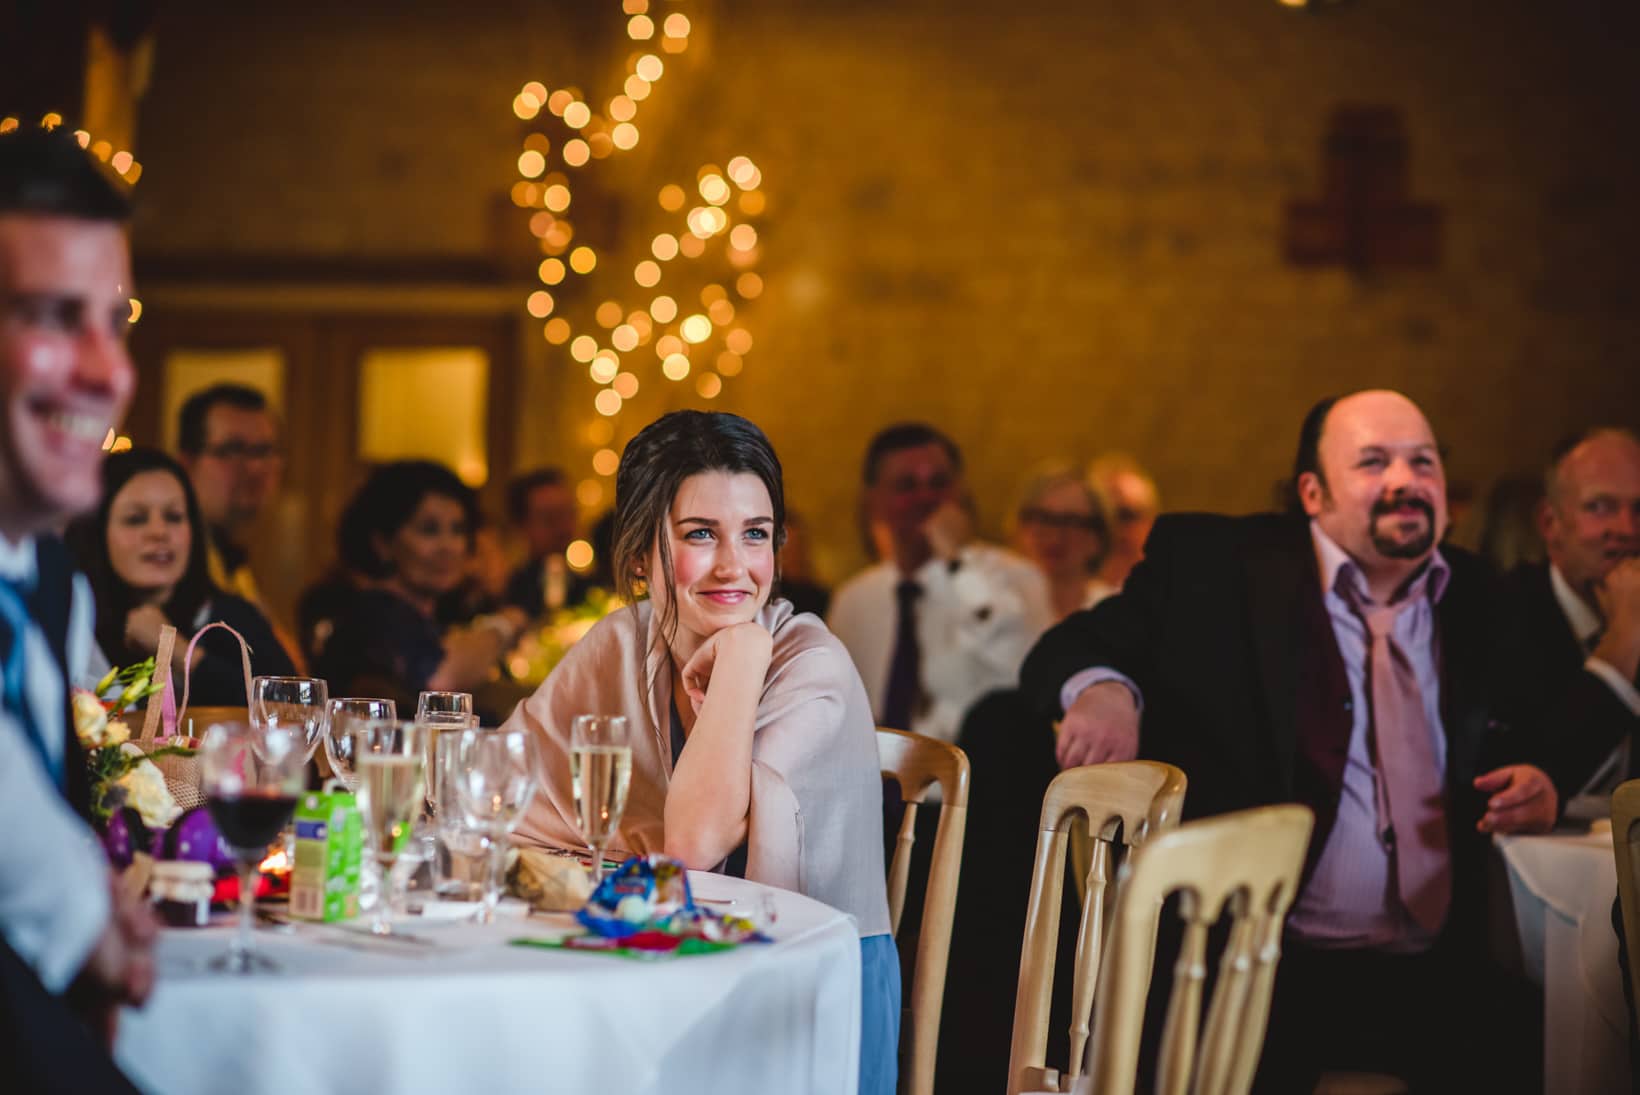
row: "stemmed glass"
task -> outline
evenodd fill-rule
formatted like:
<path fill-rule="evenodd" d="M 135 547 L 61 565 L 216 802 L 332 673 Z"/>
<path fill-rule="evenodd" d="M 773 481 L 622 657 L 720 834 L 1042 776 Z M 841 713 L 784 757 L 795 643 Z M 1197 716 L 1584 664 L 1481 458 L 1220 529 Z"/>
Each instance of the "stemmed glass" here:
<path fill-rule="evenodd" d="M 537 784 L 535 746 L 530 732 L 520 729 L 471 729 L 446 733 L 446 739 L 454 739 L 446 754 L 454 768 L 446 784 L 455 786 L 455 802 L 445 802 L 447 812 L 459 810 L 467 826 L 483 835 L 488 854 L 482 905 L 476 920 L 481 923 L 491 923 L 499 900 L 508 834 L 515 829 L 533 797 Z"/>
<path fill-rule="evenodd" d="M 207 728 L 200 751 L 202 782 L 210 815 L 239 867 L 240 909 L 238 932 L 228 954 L 211 962 L 212 967 L 240 973 L 275 968 L 273 963 L 253 951 L 251 938 L 259 863 L 290 818 L 303 787 L 306 761 L 305 744 L 298 731 L 284 725 L 270 724 L 218 723 Z"/>
<path fill-rule="evenodd" d="M 397 720 L 395 700 L 381 698 L 344 697 L 331 699 L 327 703 L 327 727 L 324 738 L 325 751 L 333 773 L 351 793 L 358 790 L 358 779 L 353 760 L 353 730 L 365 722 Z"/>
<path fill-rule="evenodd" d="M 438 770 L 439 757 L 436 744 L 446 728 L 472 728 L 478 725 L 471 693 L 458 692 L 422 691 L 418 699 L 416 723 L 429 727 L 427 763 L 428 777 L 426 788 L 428 806 L 434 817 L 438 817 L 439 795 L 443 785 Z"/>
<path fill-rule="evenodd" d="M 303 762 L 310 760 L 324 736 L 327 722 L 328 685 L 323 679 L 300 677 L 259 676 L 253 678 L 249 709 L 252 724 L 294 729 L 300 735 L 304 750 Z"/>
<path fill-rule="evenodd" d="M 354 728 L 353 755 L 358 782 L 358 800 L 365 827 L 366 841 L 385 887 L 404 843 L 410 839 L 411 830 L 422 804 L 425 764 L 426 730 L 418 724 L 379 720 Z M 371 931 L 376 935 L 392 935 L 388 900 L 377 899 Z"/>
<path fill-rule="evenodd" d="M 628 721 L 625 716 L 588 714 L 576 716 L 572 722 L 571 757 L 572 787 L 581 831 L 592 853 L 592 885 L 596 888 L 603 878 L 603 850 L 620 825 L 629 789 L 631 774 L 631 752 L 628 735 Z"/>

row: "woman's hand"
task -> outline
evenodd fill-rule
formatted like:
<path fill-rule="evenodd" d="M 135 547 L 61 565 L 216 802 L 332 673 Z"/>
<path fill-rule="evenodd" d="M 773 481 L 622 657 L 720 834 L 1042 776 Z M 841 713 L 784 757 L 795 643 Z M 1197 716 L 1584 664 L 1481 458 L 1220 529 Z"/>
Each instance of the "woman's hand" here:
<path fill-rule="evenodd" d="M 152 654 L 157 652 L 162 629 L 171 623 L 158 605 L 144 604 L 131 609 L 127 615 L 124 632 L 126 643 L 134 649 Z"/>
<path fill-rule="evenodd" d="M 719 670 L 761 682 L 766 675 L 772 654 L 772 637 L 766 628 L 755 620 L 728 626 L 711 635 L 680 670 L 680 678 L 694 710 L 698 715 L 704 703 L 714 673 Z"/>

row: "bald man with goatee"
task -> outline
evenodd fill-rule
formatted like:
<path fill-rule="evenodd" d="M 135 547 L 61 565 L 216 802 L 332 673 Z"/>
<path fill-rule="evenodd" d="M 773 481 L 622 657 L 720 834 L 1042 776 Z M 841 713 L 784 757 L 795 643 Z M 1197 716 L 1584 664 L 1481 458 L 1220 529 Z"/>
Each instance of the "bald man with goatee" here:
<path fill-rule="evenodd" d="M 1322 1070 L 1374 1071 L 1401 1076 L 1416 1090 L 1492 1090 L 1490 1068 L 1508 1068 L 1511 986 L 1486 965 L 1483 870 L 1488 834 L 1546 831 L 1556 818 L 1561 794 L 1544 770 L 1519 762 L 1530 735 L 1502 732 L 1518 714 L 1490 574 L 1469 554 L 1440 544 L 1448 523 L 1444 469 L 1435 434 L 1417 405 L 1394 391 L 1365 391 L 1317 403 L 1301 426 L 1291 512 L 1237 518 L 1195 514 L 1160 517 L 1123 592 L 1045 634 L 1023 666 L 1022 689 L 1041 716 L 1062 720 L 1056 748 L 1062 766 L 1142 758 L 1174 763 L 1187 773 L 1186 819 L 1283 802 L 1303 802 L 1316 814 L 1315 832 L 1286 931 L 1258 1090 L 1308 1093 Z"/>

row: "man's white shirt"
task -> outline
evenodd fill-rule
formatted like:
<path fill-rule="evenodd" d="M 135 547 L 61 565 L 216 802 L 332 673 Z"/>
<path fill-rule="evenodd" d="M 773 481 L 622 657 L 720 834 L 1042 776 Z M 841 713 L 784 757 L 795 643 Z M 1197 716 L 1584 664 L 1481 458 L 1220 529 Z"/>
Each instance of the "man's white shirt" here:
<path fill-rule="evenodd" d="M 909 576 L 923 589 L 916 603 L 921 688 L 927 702 L 906 730 L 954 742 L 967 709 L 988 691 L 1017 686 L 1019 669 L 1028 650 L 1053 621 L 1048 588 L 1039 570 L 1026 559 L 994 546 L 974 542 L 960 549 L 955 568 L 945 559 L 933 559 Z M 897 586 L 903 576 L 892 563 L 879 563 L 854 576 L 837 589 L 831 603 L 827 624 L 849 651 L 867 689 L 875 717 L 881 722 L 898 622 Z"/>

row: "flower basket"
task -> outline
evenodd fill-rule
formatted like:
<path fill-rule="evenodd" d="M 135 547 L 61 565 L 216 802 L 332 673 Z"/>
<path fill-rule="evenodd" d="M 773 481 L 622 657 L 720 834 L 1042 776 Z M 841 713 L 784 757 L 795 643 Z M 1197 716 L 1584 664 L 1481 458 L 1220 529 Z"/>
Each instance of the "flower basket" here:
<path fill-rule="evenodd" d="M 142 730 L 136 744 L 147 754 L 164 776 L 166 785 L 179 806 L 186 811 L 205 804 L 197 741 L 181 733 L 188 702 L 190 681 L 184 677 L 182 704 L 177 707 L 171 666 L 177 629 L 168 625 L 162 629 L 155 660 L 155 683 L 163 685 L 159 696 L 148 703 Z M 191 664 L 194 648 L 207 631 L 220 627 L 233 635 L 240 645 L 248 709 L 252 676 L 248 645 L 239 632 L 219 621 L 207 624 L 195 633 L 186 651 L 185 664 Z M 183 753 L 171 751 L 178 746 L 189 750 Z"/>

